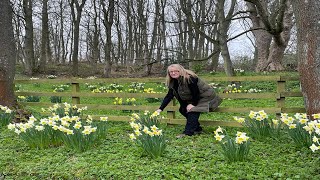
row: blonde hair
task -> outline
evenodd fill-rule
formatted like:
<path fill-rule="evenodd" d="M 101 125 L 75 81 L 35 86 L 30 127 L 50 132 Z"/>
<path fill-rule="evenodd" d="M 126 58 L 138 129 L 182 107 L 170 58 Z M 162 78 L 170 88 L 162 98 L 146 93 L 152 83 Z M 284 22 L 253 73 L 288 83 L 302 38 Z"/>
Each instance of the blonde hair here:
<path fill-rule="evenodd" d="M 169 86 L 170 82 L 174 80 L 173 79 L 170 75 L 169 68 L 174 68 L 178 70 L 180 74 L 183 78 L 183 83 L 189 83 L 190 79 L 190 76 L 194 77 L 198 77 L 193 71 L 186 69 L 181 65 L 179 64 L 172 64 L 168 66 L 167 70 L 166 81 L 166 85 Z"/>

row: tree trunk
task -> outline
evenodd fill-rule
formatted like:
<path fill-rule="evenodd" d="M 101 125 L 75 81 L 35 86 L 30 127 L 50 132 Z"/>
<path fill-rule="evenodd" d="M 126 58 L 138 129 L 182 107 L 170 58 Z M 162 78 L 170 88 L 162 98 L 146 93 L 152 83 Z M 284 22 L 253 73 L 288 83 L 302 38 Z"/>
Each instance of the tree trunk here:
<path fill-rule="evenodd" d="M 12 8 L 9 0 L 1 0 L 0 3 L 0 35 L 1 33 L 0 40 L 0 96 L 0 104 L 6 106 L 11 107 L 15 105 L 14 84 L 13 82 L 15 74 L 15 58 L 16 50 L 14 42 L 14 36 L 12 24 Z"/>
<path fill-rule="evenodd" d="M 284 52 L 288 44 L 290 37 L 290 32 L 293 25 L 292 18 L 293 14 L 291 6 L 289 0 L 275 1 L 270 2 L 266 0 L 259 1 L 253 0 L 244 0 L 251 3 L 247 3 L 248 10 L 251 12 L 249 16 L 251 20 L 253 25 L 253 29 L 261 28 L 261 30 L 252 31 L 256 39 L 256 44 L 258 52 L 258 62 L 256 68 L 256 72 L 267 71 L 280 71 L 284 69 L 282 64 L 283 60 Z"/>
<path fill-rule="evenodd" d="M 219 25 L 218 29 L 219 33 L 219 41 L 221 50 L 221 54 L 223 58 L 224 62 L 224 69 L 226 73 L 227 76 L 234 76 L 233 66 L 232 63 L 229 51 L 227 44 L 228 34 L 227 34 L 231 21 L 235 6 L 235 0 L 232 0 L 229 10 L 226 16 L 225 15 L 225 10 L 224 8 L 225 0 L 220 0 L 217 2 L 217 6 Z"/>
<path fill-rule="evenodd" d="M 293 1 L 293 5 L 296 19 L 297 21 L 298 48 L 298 70 L 300 75 L 301 87 L 307 113 L 309 115 L 320 113 L 320 61 L 320 15 L 320 1 L 316 0 L 312 0 L 308 1 Z"/>
<path fill-rule="evenodd" d="M 70 1 L 69 4 L 71 9 L 72 19 L 74 29 L 73 34 L 73 43 L 72 62 L 72 72 L 73 76 L 78 76 L 78 65 L 79 59 L 78 61 L 79 46 L 79 42 L 80 24 L 82 11 L 84 6 L 86 2 L 86 0 L 82 0 L 81 4 L 79 4 L 78 0 L 68 0 Z"/>
<path fill-rule="evenodd" d="M 47 60 L 48 54 L 47 55 L 48 49 L 47 51 L 48 46 L 47 46 L 49 38 L 49 34 L 48 19 L 48 0 L 43 0 L 42 3 L 43 3 L 42 12 L 42 22 L 41 39 L 41 46 L 40 59 L 39 70 L 40 72 L 44 72 L 46 67 Z"/>
<path fill-rule="evenodd" d="M 106 33 L 106 37 L 105 52 L 105 64 L 103 77 L 107 78 L 111 77 L 112 61 L 111 53 L 112 49 L 112 34 L 111 30 L 114 20 L 114 0 L 109 0 L 108 10 L 106 9 L 106 5 L 104 0 L 101 2 L 103 8 L 104 18 L 104 24 Z"/>
<path fill-rule="evenodd" d="M 34 40 L 33 42 L 34 39 L 32 15 L 33 9 L 32 4 L 32 0 L 23 0 L 23 8 L 25 16 L 25 48 L 24 46 L 25 54 L 25 70 L 26 74 L 30 76 L 34 74 L 36 63 L 35 65 L 34 48 L 34 44 L 33 46 Z"/>

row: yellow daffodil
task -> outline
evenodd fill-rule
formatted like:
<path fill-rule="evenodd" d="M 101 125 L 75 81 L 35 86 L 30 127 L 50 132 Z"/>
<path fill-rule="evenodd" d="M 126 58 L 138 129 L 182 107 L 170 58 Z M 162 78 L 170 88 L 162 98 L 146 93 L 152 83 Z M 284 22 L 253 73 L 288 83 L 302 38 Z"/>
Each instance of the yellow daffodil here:
<path fill-rule="evenodd" d="M 290 124 L 289 127 L 289 129 L 293 129 L 296 128 L 296 124 Z"/>
<path fill-rule="evenodd" d="M 279 124 L 279 120 L 273 119 L 272 120 L 272 121 L 274 125 L 278 125 Z"/>
<path fill-rule="evenodd" d="M 129 136 L 131 140 L 135 140 L 136 138 L 134 134 L 132 133 L 130 134 L 129 135 Z"/>
<path fill-rule="evenodd" d="M 100 117 L 100 121 L 107 121 L 108 119 L 108 117 L 106 116 L 102 117 Z"/>
<path fill-rule="evenodd" d="M 222 140 L 225 136 L 224 135 L 220 135 L 217 133 L 218 134 L 214 134 L 216 135 L 214 136 L 217 141 L 222 141 Z"/>
<path fill-rule="evenodd" d="M 312 115 L 314 119 L 320 119 L 320 113 L 316 113 L 318 114 L 314 114 Z"/>

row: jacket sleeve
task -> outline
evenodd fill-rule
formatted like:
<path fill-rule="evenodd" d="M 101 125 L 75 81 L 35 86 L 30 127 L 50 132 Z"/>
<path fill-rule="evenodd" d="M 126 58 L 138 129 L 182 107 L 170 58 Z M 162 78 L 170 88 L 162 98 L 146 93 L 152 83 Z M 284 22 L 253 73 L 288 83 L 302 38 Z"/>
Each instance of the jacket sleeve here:
<path fill-rule="evenodd" d="M 189 88 L 191 93 L 192 99 L 192 105 L 197 106 L 200 99 L 200 91 L 198 85 L 198 78 L 194 77 L 190 77 L 191 79 L 189 80 L 191 80 L 189 84 L 188 85 Z"/>
<path fill-rule="evenodd" d="M 174 97 L 173 90 L 171 87 L 168 91 L 168 92 L 164 98 L 161 105 L 159 109 L 164 110 L 164 109 L 170 102 L 173 98 Z"/>

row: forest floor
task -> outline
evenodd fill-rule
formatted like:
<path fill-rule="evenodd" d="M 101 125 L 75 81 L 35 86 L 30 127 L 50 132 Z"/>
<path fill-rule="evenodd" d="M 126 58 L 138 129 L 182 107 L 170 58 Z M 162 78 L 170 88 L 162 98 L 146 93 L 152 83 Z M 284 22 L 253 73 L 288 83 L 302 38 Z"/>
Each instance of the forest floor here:
<path fill-rule="evenodd" d="M 112 78 L 117 78 L 130 77 L 134 78 L 141 77 L 163 77 L 165 76 L 165 72 L 166 68 L 161 65 L 155 64 L 152 67 L 151 73 L 150 75 L 146 75 L 142 66 L 135 65 L 128 68 L 124 65 L 123 66 L 117 65 L 112 66 L 111 77 Z M 72 72 L 72 65 L 68 64 L 62 65 L 63 64 L 58 64 L 56 65 L 48 65 L 45 71 L 46 72 L 36 73 L 31 76 L 34 77 L 41 78 L 45 78 L 49 75 L 54 75 L 60 78 L 66 78 L 73 77 Z M 103 77 L 104 69 L 105 64 L 98 64 L 96 68 L 87 63 L 79 63 L 78 73 L 78 77 L 84 78 L 91 77 L 95 76 L 95 77 L 99 78 Z M 22 65 L 18 64 L 16 67 L 16 77 L 25 77 L 27 76 L 24 72 Z"/>

